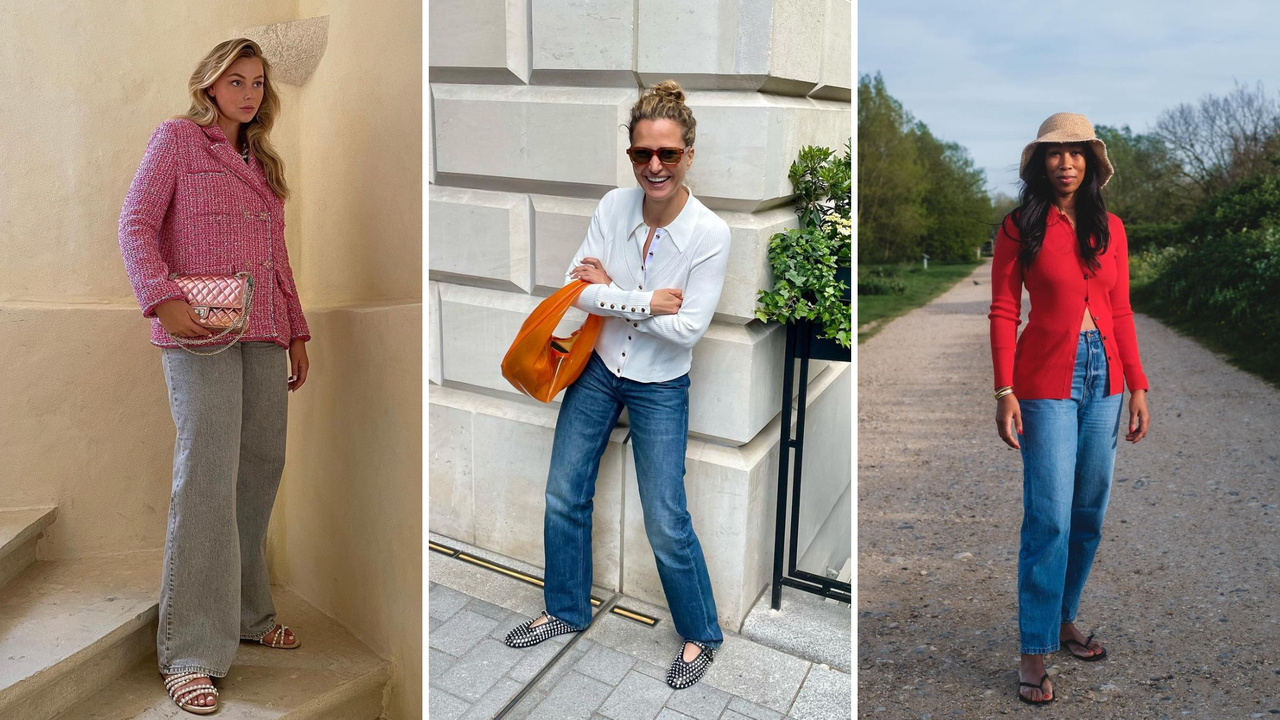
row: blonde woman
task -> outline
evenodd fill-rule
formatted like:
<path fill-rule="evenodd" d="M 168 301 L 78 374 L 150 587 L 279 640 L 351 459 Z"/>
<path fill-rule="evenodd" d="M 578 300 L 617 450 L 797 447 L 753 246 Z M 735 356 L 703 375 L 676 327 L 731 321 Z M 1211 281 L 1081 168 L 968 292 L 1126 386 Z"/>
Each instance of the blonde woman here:
<path fill-rule="evenodd" d="M 556 425 L 546 496 L 544 528 L 546 571 L 543 614 L 512 629 L 505 641 L 513 647 L 529 647 L 553 636 L 583 630 L 591 619 L 591 508 L 599 462 L 623 408 L 627 408 L 645 526 L 676 631 L 685 639 L 668 672 L 667 683 L 678 690 L 693 685 L 704 675 L 723 640 L 704 556 L 687 510 L 684 483 L 691 350 L 708 328 L 721 293 L 730 245 L 729 226 L 694 198 L 683 180 L 693 161 L 696 123 L 678 82 L 665 81 L 647 90 L 631 109 L 628 154 L 638 186 L 609 191 L 596 207 L 586 238 L 567 269 L 566 283 L 581 280 L 592 284 L 579 297 L 575 307 L 606 318 L 587 367 L 565 393 Z"/>
<path fill-rule="evenodd" d="M 242 639 L 285 650 L 301 644 L 290 630 L 276 622 L 265 557 L 266 528 L 284 466 L 288 393 L 304 386 L 309 370 L 305 343 L 310 339 L 284 245 L 284 202 L 288 195 L 283 164 L 268 139 L 281 103 L 271 84 L 271 68 L 256 43 L 242 38 L 220 43 L 201 61 L 189 80 L 190 110 L 155 129 L 126 198 L 119 222 L 119 243 L 126 271 L 143 313 L 152 323 L 151 343 L 159 347 L 177 434 L 157 637 L 158 661 L 169 694 L 184 711 L 208 715 L 219 707 L 212 679 L 226 676 Z M 254 280 L 249 323 L 244 335 L 219 337 L 204 328 L 173 278 L 182 275 L 229 275 L 247 271 Z M 198 356 L 180 345 L 198 346 Z"/>

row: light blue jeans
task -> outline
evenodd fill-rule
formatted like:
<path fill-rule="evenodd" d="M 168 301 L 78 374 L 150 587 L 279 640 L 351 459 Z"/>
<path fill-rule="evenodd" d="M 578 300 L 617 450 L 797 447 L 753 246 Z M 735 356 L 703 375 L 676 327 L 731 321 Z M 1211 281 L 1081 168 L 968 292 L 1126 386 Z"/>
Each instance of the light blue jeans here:
<path fill-rule="evenodd" d="M 547 612 L 571 625 L 584 628 L 591 619 L 590 590 L 592 579 L 591 537 L 593 498 L 599 463 L 624 406 L 628 409 L 638 485 L 647 536 L 654 551 L 659 575 L 677 632 L 687 640 L 695 640 L 717 649 L 723 641 L 706 563 L 687 510 L 684 483 L 688 422 L 688 374 L 666 382 L 644 383 L 617 377 L 594 352 L 580 377 L 566 390 L 558 415 L 546 492 L 544 539 L 546 565 L 544 595 Z"/>
<path fill-rule="evenodd" d="M 176 434 L 172 489 L 159 608 L 157 655 L 162 673 L 194 672 L 214 677 L 226 676 L 241 639 L 260 639 L 276 624 L 265 550 L 268 523 L 285 463 L 289 367 L 285 349 L 272 342 L 240 342 L 220 354 L 202 358 L 172 347 L 161 350 Z"/>
<path fill-rule="evenodd" d="M 1023 433 L 1020 440 L 1024 471 L 1024 511 L 1018 567 L 1019 628 L 1022 654 L 1046 654 L 1059 649 L 1059 624 L 1075 621 L 1079 600 L 1101 537 L 1101 528 L 1111 486 L 1123 393 L 1109 395 L 1107 351 L 1097 329 L 1080 332 L 1070 399 L 1020 399 Z"/>

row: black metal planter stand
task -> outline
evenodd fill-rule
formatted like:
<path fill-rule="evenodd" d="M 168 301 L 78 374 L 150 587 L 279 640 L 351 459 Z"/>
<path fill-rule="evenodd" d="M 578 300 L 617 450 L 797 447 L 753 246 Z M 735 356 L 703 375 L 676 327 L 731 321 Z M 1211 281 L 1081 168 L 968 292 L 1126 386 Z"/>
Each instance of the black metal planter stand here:
<path fill-rule="evenodd" d="M 780 452 L 778 476 L 777 509 L 771 600 L 771 609 L 780 610 L 782 585 L 788 586 L 851 604 L 851 583 L 837 581 L 797 569 L 797 554 L 798 538 L 795 529 L 798 525 L 808 377 L 810 359 L 851 361 L 851 349 L 842 348 L 833 341 L 814 338 L 816 328 L 809 320 L 786 324 L 787 335 L 783 379 Z M 790 496 L 792 531 L 788 548 L 786 573 L 783 572 L 784 546 L 787 536 L 787 498 L 789 457 L 792 447 L 795 451 L 794 473 Z M 791 433 L 792 389 L 796 359 L 800 362 L 800 370 L 796 431 L 794 440 Z"/>

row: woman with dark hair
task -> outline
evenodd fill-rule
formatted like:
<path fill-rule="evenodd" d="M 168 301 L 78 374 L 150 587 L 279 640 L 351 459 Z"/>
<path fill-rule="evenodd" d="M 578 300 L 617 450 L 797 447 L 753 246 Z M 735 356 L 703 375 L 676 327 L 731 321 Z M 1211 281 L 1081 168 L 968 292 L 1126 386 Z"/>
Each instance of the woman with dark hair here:
<path fill-rule="evenodd" d="M 1123 223 L 1107 211 L 1101 190 L 1113 173 L 1104 145 L 1085 116 L 1058 112 L 1041 125 L 1038 138 L 1024 148 L 1020 169 L 1022 203 L 1003 220 L 994 248 L 990 334 L 995 379 L 996 421 L 1000 437 L 1023 455 L 1023 514 L 1018 570 L 1019 624 L 1021 651 L 1019 699 L 1038 705 L 1056 699 L 1042 657 L 1065 645 L 1076 659 L 1100 661 L 1108 654 L 1092 634 L 1087 637 L 1074 625 L 1080 597 L 1097 548 L 1112 478 L 1124 385 L 1130 387 L 1128 441 L 1138 443 L 1150 429 L 1146 397 L 1148 386 L 1141 364 L 1129 296 L 1128 249 Z M 1032 302 L 1026 329 L 1017 337 L 1024 285 Z"/>
<path fill-rule="evenodd" d="M 669 79 L 648 89 L 633 106 L 628 129 L 631 145 L 626 151 L 638 187 L 612 189 L 598 204 L 583 242 L 566 269 L 566 282 L 590 282 L 574 306 L 605 318 L 589 362 L 577 380 L 566 389 L 557 419 L 545 496 L 544 547 L 546 566 L 543 613 L 513 629 L 504 640 L 512 647 L 529 647 L 559 634 L 579 632 L 590 622 L 592 500 L 599 463 L 624 406 L 628 410 L 637 481 L 646 530 L 675 629 L 684 640 L 666 675 L 670 687 L 684 689 L 701 679 L 723 640 L 705 558 L 687 510 L 684 483 L 692 349 L 708 329 L 723 287 L 730 243 L 729 226 L 694 197 L 683 180 L 693 161 L 696 123 L 679 84 Z"/>
<path fill-rule="evenodd" d="M 268 523 L 285 462 L 288 393 L 302 388 L 310 368 L 305 343 L 311 338 L 292 275 L 284 239 L 284 203 L 289 195 L 282 162 L 269 137 L 280 108 L 270 65 L 254 41 L 240 37 L 218 44 L 198 63 L 188 82 L 190 110 L 156 128 L 130 187 L 119 219 L 119 243 L 124 265 L 144 317 L 151 319 L 151 342 L 160 348 L 172 415 L 177 430 L 157 638 L 158 665 L 172 700 L 187 713 L 212 714 L 220 705 L 212 679 L 226 677 L 241 640 L 279 649 L 296 649 L 301 641 L 276 619 L 265 552 Z M 222 276 L 245 274 L 253 280 L 244 302 L 249 319 L 237 335 L 210 333 L 176 281 L 184 276 Z"/>

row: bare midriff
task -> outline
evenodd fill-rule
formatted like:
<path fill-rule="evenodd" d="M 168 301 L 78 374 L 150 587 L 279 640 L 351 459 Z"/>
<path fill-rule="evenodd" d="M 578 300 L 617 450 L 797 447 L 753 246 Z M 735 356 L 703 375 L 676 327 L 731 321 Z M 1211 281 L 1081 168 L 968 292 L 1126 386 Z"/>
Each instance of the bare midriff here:
<path fill-rule="evenodd" d="M 1081 325 L 1081 331 L 1096 329 L 1096 326 L 1091 315 L 1087 304 L 1086 303 Z"/>

